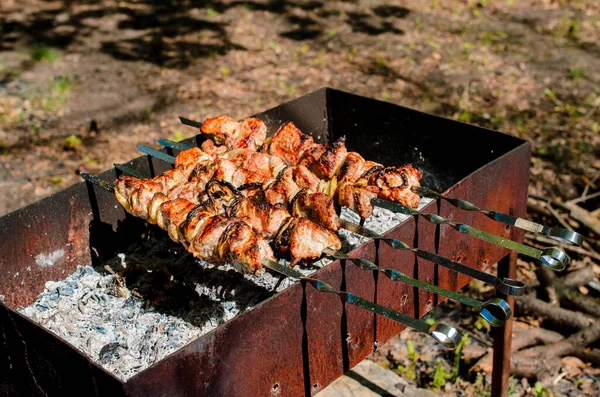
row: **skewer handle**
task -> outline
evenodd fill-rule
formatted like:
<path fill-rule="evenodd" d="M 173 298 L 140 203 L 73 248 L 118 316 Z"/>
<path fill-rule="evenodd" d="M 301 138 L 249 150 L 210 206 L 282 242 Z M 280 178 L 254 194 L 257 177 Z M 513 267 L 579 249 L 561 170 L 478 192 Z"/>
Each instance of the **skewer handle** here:
<path fill-rule="evenodd" d="M 144 145 L 139 144 L 135 147 L 139 150 L 145 154 L 149 155 L 171 164 L 174 164 L 175 160 L 175 157 L 167 154 L 158 150 L 154 149 Z"/>
<path fill-rule="evenodd" d="M 561 243 L 570 244 L 580 246 L 583 244 L 584 238 L 581 234 L 561 227 L 550 227 L 519 217 L 507 214 L 497 211 L 482 209 L 474 204 L 462 199 L 443 195 L 440 193 L 428 188 L 420 186 L 413 188 L 413 191 L 421 196 L 438 199 L 443 199 L 460 209 L 467 211 L 481 212 L 491 219 L 501 223 L 516 227 L 534 233 L 544 235 Z"/>
<path fill-rule="evenodd" d="M 187 150 L 193 147 L 193 146 L 184 143 L 171 141 L 166 139 L 158 139 L 158 143 L 165 147 L 181 151 L 186 150 Z"/>

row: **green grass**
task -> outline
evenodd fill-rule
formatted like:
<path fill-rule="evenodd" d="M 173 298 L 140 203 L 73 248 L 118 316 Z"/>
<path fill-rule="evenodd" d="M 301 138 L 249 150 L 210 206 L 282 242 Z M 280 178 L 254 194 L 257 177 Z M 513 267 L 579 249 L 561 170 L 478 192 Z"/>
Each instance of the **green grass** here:
<path fill-rule="evenodd" d="M 573 66 L 569 68 L 569 74 L 571 78 L 571 79 L 576 80 L 576 79 L 585 78 L 585 70 L 582 68 L 574 66 Z"/>
<path fill-rule="evenodd" d="M 64 144 L 65 148 L 70 149 L 75 149 L 83 144 L 82 140 L 76 135 L 73 134 L 68 136 L 64 139 Z"/>
<path fill-rule="evenodd" d="M 49 111 L 56 111 L 60 109 L 64 103 L 66 99 L 68 92 L 72 86 L 71 80 L 66 76 L 61 76 L 54 79 L 51 86 L 48 94 L 42 98 L 41 103 L 44 110 Z"/>
<path fill-rule="evenodd" d="M 29 48 L 29 54 L 31 58 L 35 61 L 41 61 L 54 62 L 60 58 L 57 51 L 51 47 L 41 45 L 37 45 Z"/>
<path fill-rule="evenodd" d="M 173 134 L 169 136 L 169 140 L 176 142 L 179 142 L 185 139 L 186 138 L 184 134 L 181 130 L 176 130 Z"/>

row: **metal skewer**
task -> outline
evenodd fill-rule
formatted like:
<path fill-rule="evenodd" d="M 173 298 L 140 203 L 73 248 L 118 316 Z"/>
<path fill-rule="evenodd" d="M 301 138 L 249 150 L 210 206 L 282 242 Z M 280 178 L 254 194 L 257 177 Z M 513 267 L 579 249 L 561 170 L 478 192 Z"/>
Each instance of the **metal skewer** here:
<path fill-rule="evenodd" d="M 438 224 L 447 224 L 452 226 L 458 231 L 514 251 L 538 260 L 543 264 L 553 270 L 558 271 L 563 270 L 568 264 L 570 259 L 565 252 L 557 248 L 552 247 L 541 250 L 483 231 L 462 223 L 453 222 L 434 214 L 428 214 L 400 204 L 376 198 L 370 201 L 374 205 L 391 211 L 397 213 L 414 216 L 421 215 L 431 222 Z M 167 162 L 174 163 L 175 157 L 156 150 L 143 145 L 137 145 L 138 150 Z M 176 148 L 170 141 L 162 139 L 158 142 L 169 147 Z M 177 149 L 186 146 L 189 150 L 190 146 L 183 144 L 177 144 Z"/>
<path fill-rule="evenodd" d="M 352 232 L 368 238 L 377 239 L 381 240 L 392 248 L 400 250 L 407 250 L 415 252 L 416 255 L 433 263 L 461 273 L 490 285 L 494 286 L 497 291 L 507 295 L 517 296 L 525 294 L 526 286 L 523 282 L 509 278 L 505 278 L 501 279 L 497 277 L 466 265 L 417 247 L 412 247 L 397 239 L 383 236 L 371 230 L 339 218 L 341 227 Z"/>
<path fill-rule="evenodd" d="M 480 212 L 495 221 L 534 233 L 543 235 L 562 243 L 580 246 L 583 244 L 584 238 L 581 234 L 565 228 L 557 227 L 551 227 L 544 225 L 519 217 L 492 210 L 482 209 L 472 203 L 462 199 L 443 195 L 440 193 L 428 188 L 420 186 L 412 188 L 413 192 L 423 197 L 438 199 L 444 199 L 456 207 L 462 210 Z M 184 144 L 177 144 L 177 147 L 171 145 L 170 141 L 162 139 L 159 141 L 162 145 L 180 150 L 185 150 L 191 147 Z M 201 128 L 202 123 L 179 116 L 181 122 L 185 125 Z"/>
<path fill-rule="evenodd" d="M 393 212 L 411 216 L 422 216 L 429 221 L 435 224 L 446 224 L 451 226 L 455 229 L 460 232 L 511 250 L 540 261 L 541 263 L 555 271 L 563 270 L 571 260 L 566 253 L 556 248 L 552 247 L 541 250 L 480 230 L 468 225 L 462 223 L 450 221 L 438 215 L 429 213 L 425 213 L 418 210 L 385 200 L 375 198 L 370 201 L 375 205 Z"/>
<path fill-rule="evenodd" d="M 390 279 L 396 281 L 403 282 L 421 289 L 443 296 L 460 303 L 474 308 L 478 310 L 481 317 L 485 319 L 491 326 L 497 327 L 503 325 L 508 318 L 512 315 L 512 311 L 507 302 L 500 298 L 493 298 L 485 302 L 465 296 L 455 291 L 450 291 L 435 285 L 416 279 L 412 278 L 397 270 L 385 268 L 381 268 L 374 263 L 365 259 L 351 257 L 342 252 L 326 248 L 323 252 L 328 256 L 338 259 L 348 260 L 359 267 L 364 270 L 378 271 L 384 274 Z"/>
<path fill-rule="evenodd" d="M 295 278 L 306 281 L 319 291 L 338 294 L 348 303 L 367 310 L 403 324 L 429 335 L 444 346 L 450 349 L 454 349 L 460 341 L 462 336 L 455 328 L 441 323 L 437 323 L 430 325 L 424 321 L 415 319 L 381 305 L 372 302 L 348 292 L 337 290 L 330 285 L 322 281 L 312 278 L 303 276 L 303 274 L 278 263 L 271 261 L 264 261 L 263 266 L 289 277 Z"/>
<path fill-rule="evenodd" d="M 410 317 L 387 307 L 372 302 L 348 292 L 339 290 L 324 282 L 314 278 L 306 277 L 301 273 L 271 260 L 265 260 L 261 263 L 264 267 L 285 276 L 305 281 L 321 292 L 332 293 L 339 295 L 348 303 L 380 315 L 429 335 L 445 347 L 451 349 L 456 348 L 463 337 L 455 328 L 441 323 L 435 323 L 431 325 L 424 321 Z M 100 179 L 96 176 L 82 172 L 81 175 L 86 181 L 98 186 L 107 191 L 114 193 L 114 185 Z"/>
<path fill-rule="evenodd" d="M 460 209 L 467 211 L 481 212 L 491 219 L 501 223 L 516 227 L 534 233 L 543 235 L 562 243 L 580 246 L 583 244 L 584 238 L 581 234 L 561 227 L 551 227 L 539 224 L 535 222 L 511 215 L 496 211 L 483 209 L 465 200 L 443 195 L 431 189 L 422 187 L 415 187 L 411 190 L 421 196 L 437 199 L 443 199 Z"/>
<path fill-rule="evenodd" d="M 330 249 L 325 249 L 323 253 L 334 258 L 350 260 L 354 264 L 364 270 L 379 271 L 383 273 L 392 280 L 404 282 L 413 286 L 424 289 L 439 295 L 445 296 L 460 303 L 473 307 L 479 310 L 481 316 L 493 326 L 501 326 L 512 313 L 509 305 L 503 300 L 498 297 L 486 302 L 482 302 L 422 281 L 410 277 L 396 270 L 383 268 L 380 268 L 374 263 L 362 258 L 353 258 L 342 252 Z M 386 239 L 357 225 L 351 223 L 340 219 L 342 225 L 346 224 L 351 227 L 350 231 L 356 231 L 365 230 L 365 233 L 373 237 L 377 236 L 383 239 L 393 247 L 398 247 L 402 249 L 409 249 L 414 251 L 428 259 L 439 260 L 440 258 L 447 262 L 451 262 L 454 268 L 463 266 L 469 269 L 471 273 L 476 273 L 481 279 L 481 275 L 477 274 L 479 271 L 457 263 L 453 263 L 449 260 L 419 249 L 414 249 L 403 243 L 394 239 Z M 149 155 L 153 155 L 157 153 L 163 153 L 147 147 L 142 146 L 144 152 Z M 513 281 L 517 285 L 517 289 L 508 285 L 509 292 L 520 292 L 519 287 L 519 282 Z M 126 168 L 118 166 L 123 171 L 128 172 Z"/>

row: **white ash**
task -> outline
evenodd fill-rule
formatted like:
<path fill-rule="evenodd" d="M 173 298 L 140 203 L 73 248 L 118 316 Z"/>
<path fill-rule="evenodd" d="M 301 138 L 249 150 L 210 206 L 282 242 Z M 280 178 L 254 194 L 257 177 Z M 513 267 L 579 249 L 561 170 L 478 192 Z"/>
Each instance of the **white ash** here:
<path fill-rule="evenodd" d="M 18 310 L 23 314 L 60 336 L 90 357 L 106 369 L 121 379 L 126 379 L 180 348 L 199 335 L 201 330 L 179 318 L 144 309 L 143 302 L 118 284 L 116 275 L 101 275 L 89 266 L 78 266 L 75 272 L 62 281 L 56 282 L 50 281 L 46 283 L 44 291 L 32 305 Z"/>
<path fill-rule="evenodd" d="M 365 220 L 364 227 L 372 230 L 380 234 L 387 232 L 397 226 L 402 222 L 409 218 L 409 215 L 397 214 L 385 209 L 375 206 L 372 215 Z M 338 233 L 343 244 L 343 250 L 347 252 L 367 242 L 369 238 L 341 229 Z M 344 207 L 341 211 L 340 218 L 356 224 L 361 220 L 358 214 Z M 421 198 L 418 208 L 420 210 L 433 200 L 428 198 Z"/>
<path fill-rule="evenodd" d="M 119 272 L 127 282 L 127 286 L 114 274 L 102 275 L 89 266 L 79 266 L 74 273 L 62 281 L 46 283 L 45 290 L 32 305 L 19 311 L 66 340 L 116 376 L 125 380 L 190 342 L 253 307 L 275 293 L 284 290 L 298 281 L 265 271 L 258 275 L 241 275 L 230 264 L 216 265 L 196 260 L 179 246 L 166 238 L 163 231 L 157 230 L 156 236 L 141 243 L 106 263 L 108 268 Z M 382 234 L 400 223 L 408 217 L 375 207 L 373 214 L 366 222 L 364 226 Z M 362 244 L 369 239 L 341 229 L 340 234 L 345 252 Z M 307 276 L 330 263 L 330 259 L 324 258 L 307 267 L 297 266 L 296 270 Z M 340 217 L 355 223 L 359 222 L 358 215 L 343 208 Z M 432 200 L 422 198 L 419 209 Z M 142 300 L 130 292 L 137 291 Z"/>

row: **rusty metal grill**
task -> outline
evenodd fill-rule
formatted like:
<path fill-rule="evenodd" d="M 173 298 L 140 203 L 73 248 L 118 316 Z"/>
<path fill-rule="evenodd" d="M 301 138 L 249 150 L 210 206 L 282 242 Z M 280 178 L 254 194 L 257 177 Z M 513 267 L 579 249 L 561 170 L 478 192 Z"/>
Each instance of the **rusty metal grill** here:
<path fill-rule="evenodd" d="M 0 282 L 0 329 L 0 394 L 21 395 L 225 395 L 229 396 L 312 395 L 366 357 L 374 348 L 402 330 L 399 324 L 345 304 L 338 296 L 324 295 L 300 282 L 196 340 L 125 382 L 108 373 L 65 342 L 16 312 L 17 307 L 30 304 L 43 289 L 45 281 L 62 279 L 80 264 L 98 264 L 139 241 L 147 229 L 143 221 L 127 216 L 117 204 L 114 195 L 82 182 L 39 202 L 0 218 L 0 266 L 3 276 Z M 271 133 L 284 122 L 291 121 L 321 142 L 329 142 L 345 134 L 348 148 L 359 152 L 365 157 L 389 165 L 411 163 L 425 172 L 424 185 L 468 200 L 480 206 L 520 216 L 525 215 L 529 164 L 529 144 L 521 139 L 367 98 L 325 88 L 257 115 L 267 123 Z M 338 260 L 314 275 L 337 288 L 351 292 L 414 317 L 420 317 L 444 300 L 428 292 L 379 277 Z M 484 271 L 508 254 L 506 250 L 460 233 L 446 225 L 435 225 L 418 218 L 411 218 L 386 234 Z M 456 291 L 469 282 L 469 278 L 416 257 L 413 253 L 396 251 L 372 240 L 351 253 L 373 261 L 380 266 L 399 270 L 410 276 Z M 523 232 L 495 222 L 480 213 L 462 211 L 442 200 L 430 202 L 424 210 L 518 241 L 523 241 Z M 147 157 L 140 157 L 127 164 L 139 172 L 156 174 L 167 169 L 169 164 Z M 52 252 L 62 252 L 62 258 L 53 266 L 42 266 L 35 259 Z M 115 177 L 115 169 L 99 175 L 106 181 Z"/>

